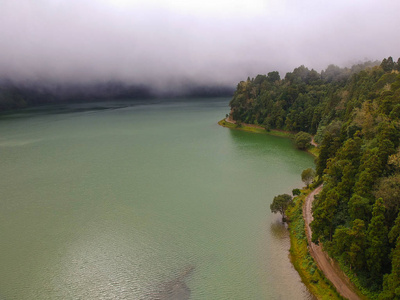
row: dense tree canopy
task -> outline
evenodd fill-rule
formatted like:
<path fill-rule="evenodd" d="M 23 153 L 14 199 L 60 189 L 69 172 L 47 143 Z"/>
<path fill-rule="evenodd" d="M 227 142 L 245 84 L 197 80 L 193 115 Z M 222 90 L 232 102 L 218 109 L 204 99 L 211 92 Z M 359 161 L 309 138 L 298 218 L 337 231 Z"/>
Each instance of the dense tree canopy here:
<path fill-rule="evenodd" d="M 319 154 L 316 160 L 316 176 L 324 182 L 324 186 L 313 207 L 314 220 L 311 224 L 313 231 L 313 241 L 323 244 L 328 253 L 349 267 L 357 278 L 360 284 L 383 299 L 400 299 L 400 102 L 400 59 L 396 61 L 390 56 L 379 64 L 367 63 L 343 69 L 332 65 L 320 73 L 302 66 L 289 73 L 282 79 L 271 73 L 239 83 L 231 103 L 231 116 L 236 120 L 248 123 L 261 124 L 272 129 L 281 129 L 312 134 L 319 145 Z"/>

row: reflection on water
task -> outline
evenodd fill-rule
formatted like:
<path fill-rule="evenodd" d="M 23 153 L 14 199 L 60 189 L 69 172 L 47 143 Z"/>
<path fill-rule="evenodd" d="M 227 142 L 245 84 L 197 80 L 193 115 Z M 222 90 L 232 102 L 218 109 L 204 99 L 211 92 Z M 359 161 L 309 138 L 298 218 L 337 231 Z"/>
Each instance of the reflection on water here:
<path fill-rule="evenodd" d="M 116 110 L 114 105 L 96 104 L 62 113 L 28 113 L 29 117 L 5 118 L 0 123 L 0 163 L 2 200 L 0 204 L 0 257 L 0 294 L 6 299 L 281 299 L 309 299 L 308 293 L 288 259 L 289 239 L 279 216 L 271 214 L 269 207 L 275 195 L 287 192 L 301 184 L 300 172 L 313 164 L 310 156 L 293 148 L 289 140 L 229 130 L 215 124 L 227 111 L 229 98 L 212 102 L 178 102 L 166 104 L 123 106 Z"/>
<path fill-rule="evenodd" d="M 286 238 L 290 235 L 289 234 L 286 222 L 282 222 L 281 218 L 280 218 L 274 222 L 271 222 L 270 228 L 273 236 L 278 239 Z"/>
<path fill-rule="evenodd" d="M 193 265 L 188 265 L 185 269 L 181 271 L 180 275 L 174 279 L 168 282 L 162 284 L 158 291 L 150 295 L 150 300 L 186 300 L 190 298 L 190 290 L 186 283 L 186 281 L 191 274 L 195 268 Z"/>

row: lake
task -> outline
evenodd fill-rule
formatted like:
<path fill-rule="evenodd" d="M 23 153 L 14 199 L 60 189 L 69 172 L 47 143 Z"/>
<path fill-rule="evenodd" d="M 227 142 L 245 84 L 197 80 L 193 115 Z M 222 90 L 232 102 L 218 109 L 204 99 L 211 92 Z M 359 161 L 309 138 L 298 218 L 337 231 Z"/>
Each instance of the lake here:
<path fill-rule="evenodd" d="M 271 214 L 269 207 L 273 197 L 302 186 L 300 171 L 313 166 L 313 156 L 295 149 L 289 139 L 232 130 L 218 126 L 217 122 L 229 112 L 229 98 L 181 99 L 147 103 L 143 101 L 123 101 L 43 107 L 7 114 L 0 117 L 0 170 L 1 174 L 0 223 L 0 299 L 312 299 L 289 260 L 289 236 L 280 216 Z"/>

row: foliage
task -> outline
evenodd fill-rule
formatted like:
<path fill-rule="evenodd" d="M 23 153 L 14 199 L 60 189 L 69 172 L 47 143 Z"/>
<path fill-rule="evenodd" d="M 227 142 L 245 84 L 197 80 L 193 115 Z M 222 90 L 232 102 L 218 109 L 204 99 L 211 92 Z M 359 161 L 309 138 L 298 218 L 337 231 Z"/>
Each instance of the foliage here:
<path fill-rule="evenodd" d="M 348 100 L 353 95 L 339 90 L 352 83 L 352 79 L 364 69 L 372 67 L 377 64 L 373 62 L 367 62 L 350 68 L 342 68 L 332 65 L 320 73 L 301 66 L 288 73 L 281 80 L 278 72 L 270 72 L 266 75 L 259 75 L 255 78 L 240 82 L 230 103 L 232 119 L 252 124 L 258 123 L 273 129 L 281 129 L 289 131 L 302 131 L 315 134 L 320 125 L 327 126 L 337 116 L 345 113 L 344 101 Z M 366 87 L 370 82 L 365 82 Z"/>
<path fill-rule="evenodd" d="M 390 156 L 389 155 L 388 164 L 393 166 L 397 171 L 400 171 L 400 150 L 398 150 L 397 153 Z M 400 114 L 399 117 L 400 119 Z"/>
<path fill-rule="evenodd" d="M 270 206 L 271 212 L 276 213 L 280 212 L 282 216 L 282 220 L 284 220 L 285 222 L 286 218 L 285 213 L 289 205 L 292 201 L 292 197 L 290 195 L 286 194 L 280 194 L 282 195 L 275 196 L 271 205 Z"/>
<path fill-rule="evenodd" d="M 302 195 L 293 199 L 294 205 L 289 207 L 287 210 L 287 216 L 290 221 L 289 226 L 291 241 L 291 245 L 290 252 L 293 265 L 299 273 L 302 280 L 311 292 L 319 299 L 341 299 L 332 285 L 324 276 L 322 272 L 318 268 L 315 262 L 308 251 L 308 244 L 305 232 L 305 224 L 302 215 L 302 208 L 305 197 L 311 191 L 309 190 Z"/>
<path fill-rule="evenodd" d="M 394 221 L 400 210 L 400 174 L 396 175 L 382 178 L 378 183 L 376 187 L 376 191 L 374 193 L 375 197 L 384 199 L 384 204 L 387 212 L 386 215 L 387 220 L 390 224 Z"/>
<path fill-rule="evenodd" d="M 380 294 L 380 299 L 400 299 L 400 212 L 397 218 L 395 224 L 389 234 L 389 238 L 390 242 L 396 241 L 395 247 L 392 251 L 391 255 L 392 259 L 391 263 L 392 267 L 391 273 L 384 276 L 383 291 L 381 295 Z"/>
<path fill-rule="evenodd" d="M 379 198 L 374 205 L 373 208 L 372 218 L 368 228 L 367 235 L 368 247 L 366 251 L 367 265 L 375 285 L 378 282 L 382 281 L 382 276 L 385 270 L 384 269 L 387 264 L 386 260 L 388 260 L 388 230 L 385 224 L 385 209 L 382 198 Z"/>
<path fill-rule="evenodd" d="M 305 132 L 303 132 L 301 131 L 295 135 L 295 144 L 296 148 L 303 150 L 310 146 L 310 143 L 312 139 L 311 135 Z"/>
<path fill-rule="evenodd" d="M 315 172 L 312 168 L 308 168 L 308 169 L 303 170 L 301 175 L 302 181 L 306 184 L 307 188 L 313 180 L 315 176 Z"/>
<path fill-rule="evenodd" d="M 292 195 L 295 196 L 299 196 L 301 194 L 301 190 L 297 188 L 292 190 Z"/>
<path fill-rule="evenodd" d="M 295 69 L 282 79 L 273 81 L 269 76 L 259 77 L 257 81 L 249 79 L 240 83 L 231 102 L 231 117 L 250 123 L 267 124 L 272 130 L 277 129 L 316 134 L 315 139 L 318 143 L 318 156 L 316 160 L 316 178 L 323 181 L 324 187 L 313 206 L 314 219 L 311 224 L 313 232 L 313 241 L 322 243 L 331 255 L 338 260 L 360 287 L 370 295 L 381 294 L 380 299 L 400 299 L 400 222 L 399 217 L 400 209 L 400 59 L 395 62 L 390 56 L 379 65 L 369 63 L 344 69 L 331 65 L 320 74 L 303 66 Z"/>
<path fill-rule="evenodd" d="M 266 132 L 264 128 L 256 126 L 251 126 L 251 127 L 245 124 L 242 124 L 241 127 L 237 127 L 236 124 L 228 122 L 224 119 L 220 121 L 219 120 L 218 124 L 225 127 L 237 130 L 261 134 L 265 134 L 282 137 L 289 138 L 293 138 L 293 134 L 289 132 L 278 130 L 272 130 L 268 132 Z"/>

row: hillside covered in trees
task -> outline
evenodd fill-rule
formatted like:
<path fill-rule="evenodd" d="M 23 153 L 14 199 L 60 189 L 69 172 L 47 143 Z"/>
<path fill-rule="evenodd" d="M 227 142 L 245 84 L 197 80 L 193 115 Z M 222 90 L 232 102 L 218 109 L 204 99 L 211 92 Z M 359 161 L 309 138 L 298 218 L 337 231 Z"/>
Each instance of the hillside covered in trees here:
<path fill-rule="evenodd" d="M 178 97 L 204 97 L 231 96 L 234 90 L 231 86 L 217 85 L 211 86 L 201 85 L 191 82 L 187 82 L 183 84 L 181 89 L 161 90 L 150 86 L 138 85 L 115 81 L 92 83 L 84 83 L 80 84 L 76 83 L 35 82 L 12 81 L 0 78 L 0 112 L 8 110 L 24 108 L 38 105 L 49 104 L 69 103 L 97 101 L 108 101 L 114 99 L 140 99 Z"/>
<path fill-rule="evenodd" d="M 314 204 L 313 210 L 314 220 L 311 224 L 313 231 L 313 241 L 321 243 L 331 256 L 335 258 L 352 273 L 360 286 L 374 297 L 381 299 L 400 299 L 400 101 L 400 59 L 396 62 L 390 57 L 379 63 L 366 63 L 343 69 L 332 65 L 320 73 L 302 66 L 289 73 L 282 80 L 278 72 L 273 72 L 240 82 L 231 102 L 231 117 L 237 121 L 262 125 L 267 129 L 280 129 L 292 131 L 304 131 L 314 135 L 319 145 L 319 155 L 316 161 L 316 172 L 318 180 L 323 181 L 324 187 Z"/>

